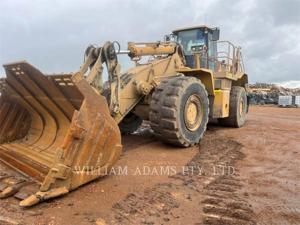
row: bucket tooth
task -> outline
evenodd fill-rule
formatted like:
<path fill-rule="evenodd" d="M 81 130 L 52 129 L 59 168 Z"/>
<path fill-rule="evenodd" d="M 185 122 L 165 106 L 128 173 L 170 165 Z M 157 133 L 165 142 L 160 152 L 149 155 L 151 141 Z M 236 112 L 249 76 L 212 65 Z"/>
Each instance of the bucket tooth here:
<path fill-rule="evenodd" d="M 32 206 L 49 199 L 61 196 L 70 192 L 69 191 L 66 187 L 61 187 L 59 188 L 55 188 L 49 191 L 45 192 L 38 192 L 35 194 L 21 201 L 20 204 L 21 207 L 28 207 Z"/>
<path fill-rule="evenodd" d="M 0 193 L 0 199 L 2 198 L 6 198 L 10 197 L 14 195 L 18 192 L 19 192 L 20 189 L 25 186 L 31 184 L 31 182 L 23 181 L 20 182 L 15 184 L 7 187 Z"/>

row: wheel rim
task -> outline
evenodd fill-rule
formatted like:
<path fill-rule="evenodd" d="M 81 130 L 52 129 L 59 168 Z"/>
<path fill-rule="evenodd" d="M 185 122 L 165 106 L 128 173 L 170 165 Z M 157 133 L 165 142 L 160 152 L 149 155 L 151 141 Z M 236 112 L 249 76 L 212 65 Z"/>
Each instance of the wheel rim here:
<path fill-rule="evenodd" d="M 202 101 L 200 99 L 197 95 L 191 95 L 188 99 L 185 105 L 184 114 L 184 118 L 185 124 L 188 130 L 193 131 L 197 130 L 201 124 L 203 117 L 203 111 L 204 113 Z"/>

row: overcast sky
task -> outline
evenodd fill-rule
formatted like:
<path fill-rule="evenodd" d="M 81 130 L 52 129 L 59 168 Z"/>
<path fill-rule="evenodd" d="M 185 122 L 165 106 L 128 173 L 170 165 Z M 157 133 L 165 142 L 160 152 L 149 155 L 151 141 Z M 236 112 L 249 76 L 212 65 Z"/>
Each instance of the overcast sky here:
<path fill-rule="evenodd" d="M 55 73 L 76 71 L 82 62 L 84 49 L 90 44 L 102 45 L 106 40 L 119 40 L 125 50 L 127 41 L 154 41 L 161 40 L 165 34 L 176 28 L 204 24 L 221 27 L 221 39 L 229 40 L 242 46 L 246 70 L 249 75 L 251 82 L 279 82 L 293 80 L 300 80 L 300 0 L 171 0 L 68 0 L 0 0 L 0 60 L 1 64 L 25 59 L 45 73 Z M 4 70 L 0 68 L 0 75 L 4 75 Z"/>

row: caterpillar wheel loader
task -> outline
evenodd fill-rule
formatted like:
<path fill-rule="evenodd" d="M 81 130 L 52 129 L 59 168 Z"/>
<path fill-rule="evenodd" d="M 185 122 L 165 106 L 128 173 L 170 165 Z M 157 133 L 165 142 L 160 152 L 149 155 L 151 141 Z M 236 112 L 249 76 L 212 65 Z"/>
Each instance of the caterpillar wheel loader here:
<path fill-rule="evenodd" d="M 101 176 L 115 164 L 122 152 L 121 133 L 134 133 L 144 120 L 149 120 L 154 133 L 161 141 L 177 146 L 188 147 L 199 143 L 205 131 L 209 119 L 218 119 L 221 124 L 233 127 L 243 127 L 248 107 L 247 94 L 247 75 L 244 71 L 241 49 L 226 41 L 219 41 L 219 29 L 200 26 L 175 30 L 170 35 L 166 35 L 163 41 L 151 43 L 128 43 L 127 50 L 121 50 L 118 42 L 107 42 L 101 47 L 90 46 L 86 49 L 84 62 L 79 71 L 73 74 L 45 75 L 27 62 L 23 61 L 4 65 L 7 77 L 0 80 L 0 160 L 4 163 L 23 174 L 25 178 L 18 178 L 6 173 L 0 174 L 0 198 L 14 196 L 20 199 L 20 206 L 31 206 L 48 199 L 63 195 Z M 125 53 L 136 65 L 132 68 L 121 74 L 118 56 Z M 102 74 L 104 64 L 107 68 L 108 81 L 103 83 Z M 34 192 L 28 187 L 33 182 L 38 183 L 38 189 Z"/>

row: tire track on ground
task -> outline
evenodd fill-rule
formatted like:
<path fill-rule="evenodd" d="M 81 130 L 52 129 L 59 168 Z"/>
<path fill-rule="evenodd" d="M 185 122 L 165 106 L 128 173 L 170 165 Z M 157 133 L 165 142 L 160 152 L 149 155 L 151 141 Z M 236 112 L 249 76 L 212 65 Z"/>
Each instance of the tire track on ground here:
<path fill-rule="evenodd" d="M 114 219 L 113 217 L 114 224 L 146 224 L 150 225 L 159 224 L 181 224 L 179 223 L 210 225 L 252 225 L 256 224 L 254 213 L 251 206 L 247 201 L 246 196 L 239 192 L 243 185 L 239 178 L 238 169 L 235 167 L 235 174 L 216 174 L 216 166 L 234 167 L 237 161 L 242 159 L 246 156 L 241 151 L 243 146 L 237 142 L 224 137 L 218 136 L 215 132 L 209 131 L 199 146 L 199 152 L 186 166 L 188 170 L 169 177 L 171 182 L 161 183 L 140 193 L 131 193 L 124 199 L 114 205 L 113 209 Z M 186 211 L 191 208 L 198 209 L 199 213 L 190 220 L 192 221 L 186 221 L 185 214 L 194 213 Z"/>

